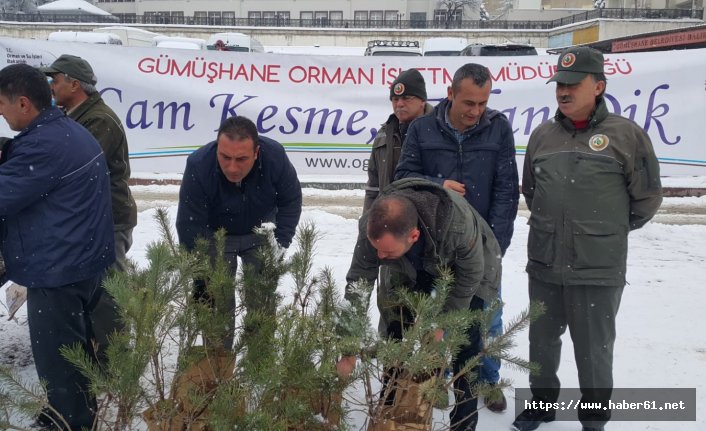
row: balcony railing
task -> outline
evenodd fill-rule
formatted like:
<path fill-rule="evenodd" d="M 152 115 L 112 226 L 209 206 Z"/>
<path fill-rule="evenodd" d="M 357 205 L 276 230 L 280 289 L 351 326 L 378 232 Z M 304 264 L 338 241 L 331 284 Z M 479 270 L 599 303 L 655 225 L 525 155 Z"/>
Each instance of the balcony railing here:
<path fill-rule="evenodd" d="M 474 20 L 429 21 L 409 20 L 340 20 L 318 19 L 260 18 L 191 17 L 183 16 L 117 14 L 113 16 L 98 16 L 63 14 L 15 13 L 0 13 L 0 20 L 23 22 L 74 22 L 144 24 L 172 24 L 226 26 L 285 27 L 356 29 L 376 28 L 389 29 L 550 29 L 573 23 L 581 22 L 597 18 L 631 19 L 635 18 L 646 19 L 681 19 L 685 18 L 704 19 L 704 9 L 627 9 L 620 8 L 610 9 L 606 8 L 589 10 L 559 19 L 543 21 L 495 20 L 486 21 Z"/>

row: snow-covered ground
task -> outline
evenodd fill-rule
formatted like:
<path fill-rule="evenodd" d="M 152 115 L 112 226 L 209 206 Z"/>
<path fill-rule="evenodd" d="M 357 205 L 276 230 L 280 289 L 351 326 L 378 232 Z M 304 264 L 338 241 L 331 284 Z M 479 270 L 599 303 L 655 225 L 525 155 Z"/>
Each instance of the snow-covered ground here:
<path fill-rule="evenodd" d="M 678 225 L 651 222 L 642 229 L 631 233 L 628 268 L 628 285 L 625 289 L 618 318 L 618 338 L 616 343 L 614 373 L 616 387 L 637 388 L 696 388 L 697 422 L 611 422 L 606 429 L 616 431 L 681 431 L 706 429 L 706 339 L 703 289 L 705 278 L 702 273 L 706 267 L 706 224 Z M 304 207 L 302 220 L 313 220 L 322 236 L 317 246 L 317 266 L 331 266 L 342 290 L 357 232 L 357 221 L 352 217 L 345 218 L 318 207 Z M 504 313 L 507 317 L 516 315 L 527 306 L 527 277 L 524 271 L 526 259 L 527 218 L 520 216 L 516 222 L 513 242 L 504 260 L 503 296 L 506 303 Z M 0 318 L 0 363 L 11 364 L 27 378 L 37 379 L 29 352 L 26 312 L 23 306 L 16 321 L 7 321 L 5 317 Z M 138 224 L 134 232 L 134 244 L 128 255 L 138 262 L 143 262 L 147 245 L 159 238 L 153 217 L 154 209 L 148 209 L 139 213 Z M 510 406 L 503 415 L 481 410 L 478 430 L 508 430 L 515 416 L 513 401 L 513 389 L 506 392 Z M 570 337 L 564 336 L 562 363 L 559 373 L 563 386 L 577 388 L 578 384 Z M 706 198 L 667 198 L 665 205 L 706 209 Z M 516 387 L 528 387 L 527 375 L 510 368 L 502 368 L 501 376 L 511 379 Z M 540 426 L 541 431 L 576 431 L 581 428 L 578 422 L 555 422 Z M 362 202 L 363 191 L 325 191 L 306 189 L 304 199 L 335 193 L 345 193 Z M 526 331 L 517 340 L 516 354 L 526 357 L 528 350 Z M 364 419 L 355 415 L 352 420 L 355 429 L 362 428 Z M 166 200 L 173 221 L 176 214 L 176 203 Z M 447 420 L 446 412 L 437 412 L 434 419 L 440 422 Z M 280 288 L 283 293 L 288 293 L 292 286 L 285 282 Z M 370 316 L 373 321 L 377 320 L 377 310 L 371 309 Z"/>

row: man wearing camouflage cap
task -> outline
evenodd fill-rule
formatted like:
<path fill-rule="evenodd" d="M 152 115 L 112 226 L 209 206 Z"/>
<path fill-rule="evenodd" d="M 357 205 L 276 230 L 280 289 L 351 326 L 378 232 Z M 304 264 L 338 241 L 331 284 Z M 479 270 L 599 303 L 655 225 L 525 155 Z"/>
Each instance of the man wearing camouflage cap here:
<path fill-rule="evenodd" d="M 518 431 L 530 431 L 556 419 L 556 409 L 537 408 L 543 403 L 557 403 L 560 387 L 557 371 L 560 365 L 561 337 L 568 325 L 573 343 L 582 402 L 607 404 L 613 388 L 612 365 L 616 334 L 615 321 L 625 283 L 628 232 L 641 227 L 653 217 L 662 201 L 659 167 L 650 139 L 641 127 L 629 119 L 609 113 L 603 96 L 606 88 L 603 54 L 589 47 L 575 47 L 564 51 L 559 58 L 556 73 L 548 82 L 556 82 L 557 114 L 532 132 L 527 148 L 522 179 L 522 192 L 530 211 L 528 249 L 529 300 L 544 303 L 545 312 L 529 326 L 529 359 L 541 367 L 540 372 L 529 377 L 533 404 L 519 414 L 513 425 Z M 578 417 L 585 431 L 602 431 L 610 418 L 610 409 L 578 409 Z"/>
<path fill-rule="evenodd" d="M 380 128 L 372 145 L 372 149 L 368 165 L 368 178 L 366 189 L 363 212 L 367 211 L 382 189 L 383 189 L 393 181 L 394 172 L 400 156 L 409 125 L 413 120 L 432 111 L 432 106 L 427 103 L 427 95 L 424 78 L 417 69 L 408 69 L 399 74 L 390 87 L 390 96 L 393 112 Z"/>
<path fill-rule="evenodd" d="M 85 59 L 72 55 L 64 54 L 59 57 L 48 67 L 39 68 L 44 74 L 51 77 L 51 88 L 56 103 L 65 110 L 68 116 L 86 128 L 95 138 L 101 146 L 108 164 L 110 175 L 111 195 L 115 240 L 116 261 L 112 268 L 124 272 L 127 268 L 126 254 L 132 245 L 132 232 L 137 222 L 136 206 L 128 185 L 130 174 L 129 149 L 123 126 L 119 118 L 111 108 L 105 104 L 96 88 L 97 78 L 91 66 Z M 118 317 L 112 299 L 106 294 L 102 298 L 94 314 L 94 330 L 98 344 L 98 356 L 102 361 L 107 345 L 107 338 L 116 327 L 114 322 Z"/>

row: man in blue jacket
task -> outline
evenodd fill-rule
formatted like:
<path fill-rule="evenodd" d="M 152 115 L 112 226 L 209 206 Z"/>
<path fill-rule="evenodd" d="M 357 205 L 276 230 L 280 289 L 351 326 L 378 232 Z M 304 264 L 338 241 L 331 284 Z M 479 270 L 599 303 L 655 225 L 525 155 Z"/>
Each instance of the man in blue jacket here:
<path fill-rule="evenodd" d="M 504 255 L 510 244 L 519 200 L 519 184 L 512 127 L 506 117 L 500 112 L 487 107 L 492 87 L 491 75 L 487 67 L 471 62 L 458 69 L 448 90 L 448 97 L 437 105 L 432 113 L 416 120 L 411 124 L 394 178 L 417 177 L 425 178 L 461 194 L 491 227 Z M 479 375 L 481 382 L 496 384 L 499 380 L 499 360 L 485 357 L 482 362 Z M 504 395 L 498 392 L 497 397 L 488 397 L 485 401 L 489 411 L 503 412 L 507 406 Z M 502 331 L 501 309 L 495 313 L 489 332 L 490 337 L 500 335 Z"/>
<path fill-rule="evenodd" d="M 37 420 L 37 425 L 49 429 L 71 429 L 92 428 L 96 401 L 89 391 L 87 379 L 59 353 L 60 346 L 81 344 L 91 356 L 91 314 L 103 291 L 101 283 L 104 272 L 115 260 L 111 208 L 110 179 L 105 159 L 100 146 L 88 131 L 51 105 L 51 92 L 44 74 L 29 66 L 17 63 L 0 70 L 0 112 L 12 130 L 19 132 L 3 151 L 0 169 L 0 215 L 4 220 L 2 232 L 2 252 L 6 258 L 7 278 L 27 287 L 27 306 L 31 345 L 38 375 L 47 385 L 48 402 L 61 418 L 45 410 Z"/>
<path fill-rule="evenodd" d="M 188 157 L 181 185 L 176 225 L 180 243 L 192 250 L 198 237 L 211 240 L 215 232 L 221 228 L 226 230 L 225 258 L 229 263 L 233 275 L 237 271 L 237 256 L 246 264 L 260 267 L 255 255 L 261 240 L 252 230 L 267 222 L 274 222 L 276 226 L 274 234 L 279 246 L 286 248 L 291 244 L 301 213 L 302 197 L 300 184 L 295 170 L 288 158 L 282 145 L 270 139 L 258 135 L 256 125 L 244 116 L 228 118 L 220 125 L 216 140 L 198 149 Z M 235 298 L 233 293 L 228 299 L 231 312 L 230 331 L 223 344 L 227 350 L 232 348 L 234 322 Z M 197 281 L 195 289 L 204 289 L 204 285 Z"/>

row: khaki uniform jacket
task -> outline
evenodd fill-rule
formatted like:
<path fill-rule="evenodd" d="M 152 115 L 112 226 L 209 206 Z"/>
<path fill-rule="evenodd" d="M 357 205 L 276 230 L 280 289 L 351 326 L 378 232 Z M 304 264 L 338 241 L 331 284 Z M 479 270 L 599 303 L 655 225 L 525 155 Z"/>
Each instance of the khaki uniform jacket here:
<path fill-rule="evenodd" d="M 388 119 L 380 128 L 373 142 L 367 170 L 368 175 L 368 179 L 365 190 L 365 196 L 363 212 L 367 211 L 380 192 L 393 181 L 395 170 L 400 158 L 403 143 L 402 138 L 399 132 L 399 121 L 393 112 Z M 428 102 L 425 105 L 424 115 L 431 113 L 434 109 Z"/>
<path fill-rule="evenodd" d="M 642 128 L 629 119 L 608 113 L 605 101 L 601 98 L 585 129 L 576 130 L 570 120 L 558 112 L 554 119 L 540 125 L 531 135 L 525 157 L 522 184 L 522 191 L 530 210 L 527 273 L 545 282 L 566 285 L 597 285 L 624 286 L 629 230 L 641 227 L 654 216 L 662 201 L 659 165 L 649 138 Z"/>
<path fill-rule="evenodd" d="M 105 156 L 110 174 L 110 181 L 112 201 L 112 208 L 115 230 L 122 230 L 133 228 L 137 223 L 137 214 L 136 205 L 129 188 L 128 183 L 130 176 L 130 165 L 127 141 L 122 123 L 112 109 L 106 105 L 98 93 L 91 96 L 67 115 L 86 128 L 95 138 L 101 146 Z"/>
<path fill-rule="evenodd" d="M 425 236 L 425 249 L 423 253 L 423 264 L 425 271 L 438 276 L 440 266 L 453 269 L 455 281 L 444 308 L 446 311 L 467 309 L 474 294 L 489 302 L 497 299 L 501 273 L 501 257 L 500 248 L 491 229 L 479 214 L 459 195 L 424 179 L 408 178 L 393 182 L 382 194 L 396 193 L 411 199 L 419 213 L 419 226 L 421 234 Z M 397 318 L 389 310 L 396 304 L 392 290 L 399 288 L 410 288 L 416 284 L 417 271 L 405 256 L 394 261 L 382 261 L 377 258 L 377 252 L 367 238 L 367 212 L 360 219 L 358 240 L 347 276 L 346 297 L 352 284 L 362 279 L 372 283 L 378 278 L 378 271 L 381 266 L 389 277 L 381 277 L 378 287 L 378 305 L 383 322 L 391 322 Z"/>

